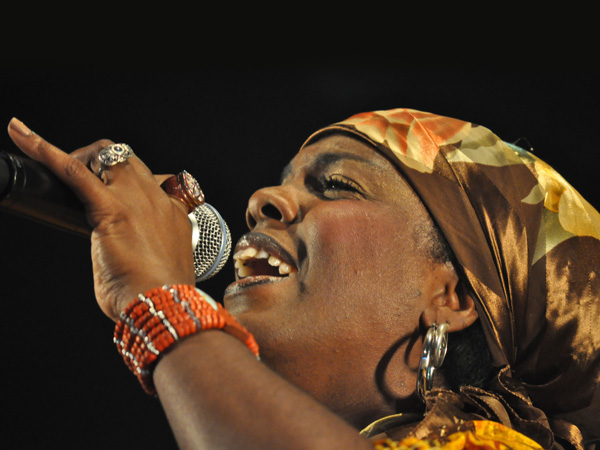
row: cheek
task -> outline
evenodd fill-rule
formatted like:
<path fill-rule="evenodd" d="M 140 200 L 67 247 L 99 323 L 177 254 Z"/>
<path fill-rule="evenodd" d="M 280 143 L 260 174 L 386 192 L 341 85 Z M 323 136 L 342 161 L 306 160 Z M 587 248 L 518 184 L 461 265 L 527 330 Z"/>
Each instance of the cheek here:
<path fill-rule="evenodd" d="M 310 237 L 308 241 L 310 269 L 307 273 L 307 284 L 325 285 L 332 295 L 353 292 L 357 295 L 400 295 L 405 298 L 411 298 L 419 295 L 418 282 L 422 277 L 423 259 L 415 247 L 411 225 L 403 222 L 397 210 L 393 210 L 346 203 L 340 207 L 328 209 L 327 213 L 319 215 L 310 228 Z M 305 220 L 312 219 L 308 215 Z"/>

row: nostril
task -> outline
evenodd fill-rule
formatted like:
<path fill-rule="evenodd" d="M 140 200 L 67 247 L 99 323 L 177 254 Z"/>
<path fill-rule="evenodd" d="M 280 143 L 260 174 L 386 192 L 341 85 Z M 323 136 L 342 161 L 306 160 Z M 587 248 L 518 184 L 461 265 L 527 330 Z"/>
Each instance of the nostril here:
<path fill-rule="evenodd" d="M 279 209 L 273 205 L 269 203 L 268 203 L 261 208 L 261 212 L 264 216 L 278 221 L 282 221 L 283 217 Z"/>
<path fill-rule="evenodd" d="M 253 229 L 257 224 L 257 222 L 252 215 L 248 214 L 247 217 L 247 225 L 249 229 Z"/>
<path fill-rule="evenodd" d="M 258 226 L 261 226 L 262 222 L 268 223 L 270 222 L 272 226 L 276 226 L 275 222 L 286 224 L 291 224 L 298 220 L 299 208 L 294 190 L 287 187 L 279 186 L 275 186 L 259 189 L 250 197 L 246 214 L 246 222 L 250 230 Z"/>

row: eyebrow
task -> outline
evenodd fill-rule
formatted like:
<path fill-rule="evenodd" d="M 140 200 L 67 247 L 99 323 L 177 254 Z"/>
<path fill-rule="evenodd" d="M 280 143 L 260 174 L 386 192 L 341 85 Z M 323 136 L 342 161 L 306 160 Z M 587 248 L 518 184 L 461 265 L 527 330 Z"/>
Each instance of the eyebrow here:
<path fill-rule="evenodd" d="M 383 167 L 371 160 L 352 153 L 341 153 L 337 152 L 335 153 L 324 153 L 320 154 L 313 159 L 310 164 L 313 167 L 325 168 L 342 160 L 350 160 L 355 161 L 380 169 Z M 282 183 L 289 176 L 292 171 L 292 164 L 290 161 L 284 168 L 281 174 L 280 183 Z"/>

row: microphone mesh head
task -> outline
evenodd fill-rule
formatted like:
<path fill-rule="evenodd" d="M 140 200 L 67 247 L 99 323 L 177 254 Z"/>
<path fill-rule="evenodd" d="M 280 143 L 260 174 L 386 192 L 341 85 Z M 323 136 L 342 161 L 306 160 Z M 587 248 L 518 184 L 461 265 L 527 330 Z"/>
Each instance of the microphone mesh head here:
<path fill-rule="evenodd" d="M 231 236 L 227 225 L 215 208 L 205 202 L 204 204 L 198 207 L 188 216 L 192 225 L 193 231 L 192 243 L 194 252 L 194 262 L 196 278 L 196 282 L 207 280 L 221 270 L 228 258 L 231 250 Z"/>

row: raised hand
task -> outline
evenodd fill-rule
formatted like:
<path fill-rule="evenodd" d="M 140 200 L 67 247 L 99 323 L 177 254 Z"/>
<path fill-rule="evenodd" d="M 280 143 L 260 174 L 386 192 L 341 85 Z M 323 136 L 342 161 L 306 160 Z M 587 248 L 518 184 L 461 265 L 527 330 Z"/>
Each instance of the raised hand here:
<path fill-rule="evenodd" d="M 121 310 L 140 293 L 165 284 L 194 284 L 195 280 L 191 242 L 191 228 L 187 215 L 188 211 L 183 203 L 172 198 L 161 189 L 160 183 L 170 175 L 153 175 L 146 165 L 134 154 L 124 162 L 105 167 L 100 178 L 97 174 L 100 168 L 98 157 L 99 152 L 114 142 L 107 140 L 101 140 L 70 153 L 66 153 L 34 133 L 17 119 L 12 119 L 8 127 L 9 136 L 25 154 L 46 166 L 71 188 L 84 204 L 88 221 L 93 229 L 91 238 L 94 279 L 96 297 L 101 309 L 110 318 L 116 322 Z"/>

